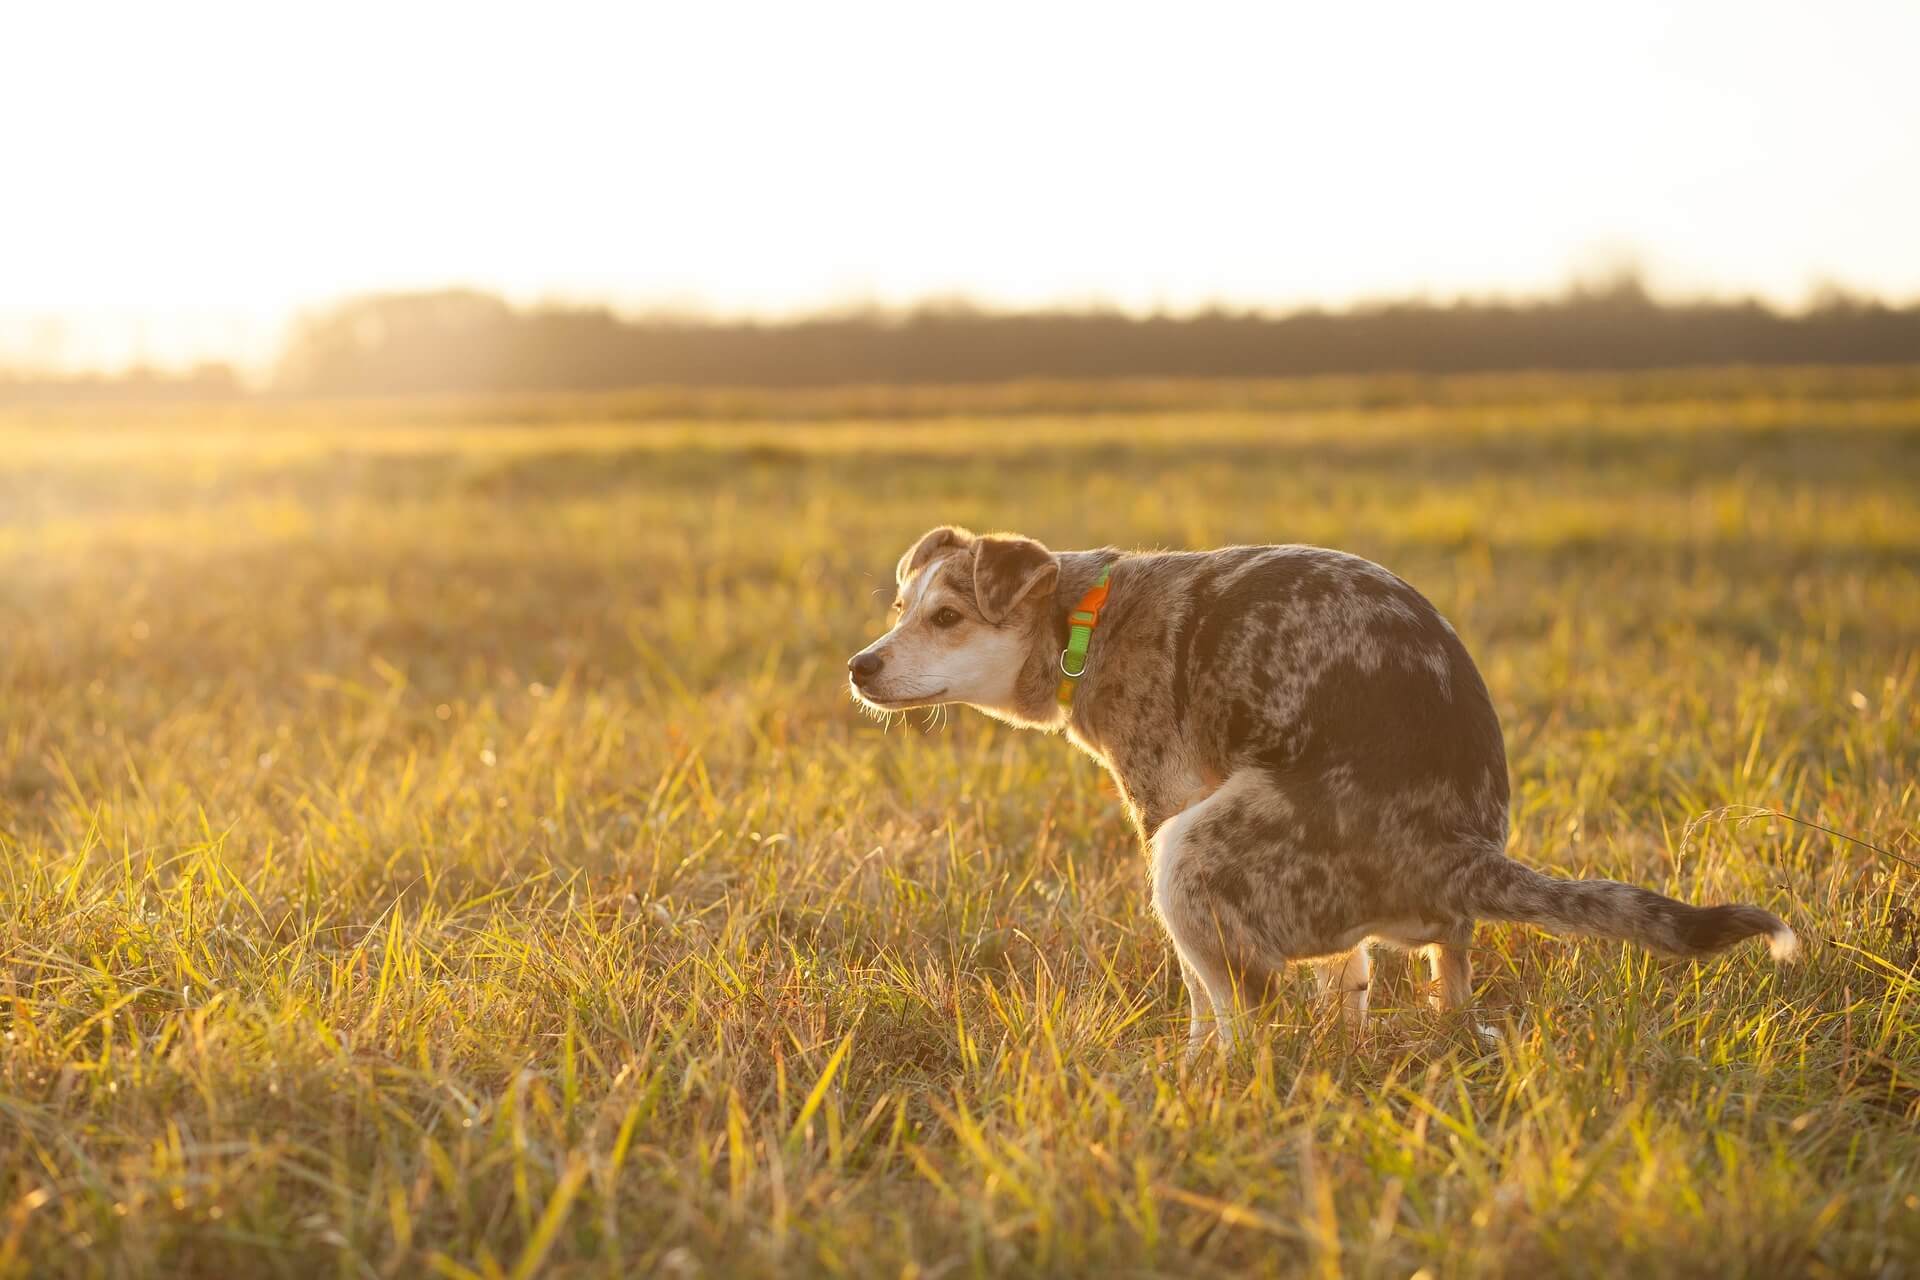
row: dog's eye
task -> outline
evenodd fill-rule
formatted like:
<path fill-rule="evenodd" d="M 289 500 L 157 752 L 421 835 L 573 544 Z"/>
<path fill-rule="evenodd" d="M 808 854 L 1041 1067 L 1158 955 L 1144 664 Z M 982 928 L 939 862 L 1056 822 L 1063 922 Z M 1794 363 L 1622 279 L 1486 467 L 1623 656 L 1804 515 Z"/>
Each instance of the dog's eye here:
<path fill-rule="evenodd" d="M 931 621 L 936 627 L 949 628 L 962 621 L 962 613 L 951 607 L 943 607 L 932 615 Z"/>

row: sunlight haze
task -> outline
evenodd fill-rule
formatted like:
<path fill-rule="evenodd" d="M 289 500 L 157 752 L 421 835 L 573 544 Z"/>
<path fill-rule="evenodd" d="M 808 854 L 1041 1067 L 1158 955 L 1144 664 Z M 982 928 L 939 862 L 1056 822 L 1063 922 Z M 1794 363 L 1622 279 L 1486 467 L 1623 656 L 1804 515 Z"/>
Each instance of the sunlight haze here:
<path fill-rule="evenodd" d="M 660 5 L 499 6 L 15 5 L 0 22 L 0 100 L 7 194 L 0 206 L 0 361 L 67 367 L 214 358 L 264 364 L 295 310 L 366 291 L 469 285 L 508 296 L 759 314 L 956 295 L 1007 306 L 1100 302 L 1133 309 L 1330 304 L 1393 296 L 1544 292 L 1616 260 L 1639 260 L 1659 288 L 1801 301 L 1823 281 L 1906 301 L 1920 289 L 1920 94 L 1911 89 L 1920 5 L 1626 4 L 1601 11 L 1564 6 Z"/>

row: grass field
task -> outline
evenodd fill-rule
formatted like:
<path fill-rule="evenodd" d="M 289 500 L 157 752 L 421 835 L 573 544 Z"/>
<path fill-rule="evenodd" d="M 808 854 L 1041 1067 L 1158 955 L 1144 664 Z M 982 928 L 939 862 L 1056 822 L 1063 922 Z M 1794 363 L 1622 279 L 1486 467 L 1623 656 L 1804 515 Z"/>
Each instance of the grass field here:
<path fill-rule="evenodd" d="M 1796 373 L 1091 388 L 16 412 L 0 431 L 0 1275 L 1223 1275 L 1900 1275 L 1920 1270 L 1920 967 L 1915 952 L 1920 816 L 1920 372 Z M 1474 950 L 1482 1011 L 1505 1035 L 1485 1052 L 1423 1008 L 1403 962 L 1381 963 L 1372 1027 L 1356 1039 L 1299 989 L 1240 1057 L 1183 1065 L 1185 998 L 1147 901 L 1144 863 L 1109 784 L 1062 740 L 1010 732 L 968 712 L 878 726 L 847 703 L 843 659 L 882 626 L 894 558 L 931 523 L 1016 528 L 1061 547 L 1308 540 L 1371 555 L 1424 589 L 1476 653 L 1505 723 L 1514 783 L 1514 856 L 1555 871 L 1626 877 L 1693 900 L 1751 900 L 1784 914 L 1808 944 L 1801 964 L 1775 970 L 1757 946 L 1702 964 L 1486 926 Z M 1882 846 L 1884 855 L 1784 820 L 1688 822 L 1725 805 L 1772 807 Z"/>

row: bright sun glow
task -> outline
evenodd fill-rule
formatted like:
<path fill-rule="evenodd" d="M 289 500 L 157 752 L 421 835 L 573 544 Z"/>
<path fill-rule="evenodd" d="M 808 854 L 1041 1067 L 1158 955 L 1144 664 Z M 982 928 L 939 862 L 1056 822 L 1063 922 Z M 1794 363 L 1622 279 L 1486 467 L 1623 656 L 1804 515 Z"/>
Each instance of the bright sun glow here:
<path fill-rule="evenodd" d="M 366 290 L 469 284 L 508 294 L 763 312 L 960 293 L 1002 305 L 1101 300 L 1129 307 L 1343 302 L 1374 295 L 1549 290 L 1602 254 L 1633 252 L 1667 288 L 1754 291 L 1790 303 L 1825 279 L 1905 299 L 1920 291 L 1920 95 L 1912 89 L 1920 7 L 1910 2 L 1774 5 L 1636 0 L 1600 8 L 1562 5 L 831 5 L 19 4 L 1 18 L 0 358 L 65 364 L 267 356 L 290 309 Z"/>

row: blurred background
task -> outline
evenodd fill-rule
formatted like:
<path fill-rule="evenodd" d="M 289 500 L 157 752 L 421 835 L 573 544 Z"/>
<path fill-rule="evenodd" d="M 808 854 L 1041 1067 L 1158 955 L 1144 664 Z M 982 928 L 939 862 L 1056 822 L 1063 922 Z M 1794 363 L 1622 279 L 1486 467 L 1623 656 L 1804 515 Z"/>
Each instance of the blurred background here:
<path fill-rule="evenodd" d="M 0 215 L 0 397 L 538 391 L 670 384 L 771 386 L 1129 376 L 1255 377 L 1331 373 L 1906 361 L 1920 348 L 1920 95 L 1907 90 L 1920 10 L 1896 0 L 1807 5 L 1631 0 L 1599 14 L 1552 6 L 1042 5 L 561 5 L 540 12 L 440 4 L 28 6 L 0 18 L 0 103 L 8 196 Z"/>

